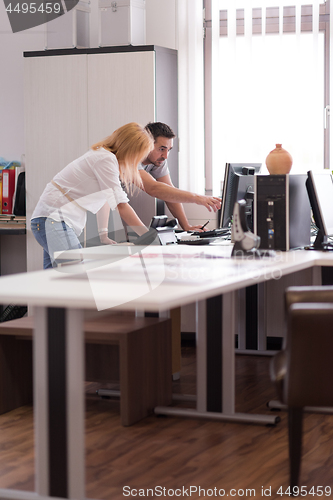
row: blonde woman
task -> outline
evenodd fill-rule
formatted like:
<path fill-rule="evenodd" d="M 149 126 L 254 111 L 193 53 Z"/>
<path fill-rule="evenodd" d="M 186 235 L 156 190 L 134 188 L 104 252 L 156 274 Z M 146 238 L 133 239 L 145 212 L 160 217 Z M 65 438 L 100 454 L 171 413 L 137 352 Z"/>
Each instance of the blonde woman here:
<path fill-rule="evenodd" d="M 93 145 L 89 151 L 69 164 L 54 177 L 47 185 L 31 217 L 31 229 L 37 241 L 44 249 L 43 267 L 46 269 L 56 266 L 52 255 L 56 251 L 81 247 L 78 237 L 85 226 L 88 210 L 96 215 L 99 235 L 102 243 L 111 244 L 116 243 L 108 237 L 107 224 L 110 210 L 117 208 L 121 217 L 127 225 L 132 227 L 139 236 L 148 230 L 128 203 L 128 198 L 120 183 L 123 183 L 128 191 L 134 186 L 141 187 L 141 179 L 138 170 L 138 164 L 143 161 L 154 147 L 154 141 L 151 133 L 136 123 L 129 123 L 119 128 L 103 140 Z"/>

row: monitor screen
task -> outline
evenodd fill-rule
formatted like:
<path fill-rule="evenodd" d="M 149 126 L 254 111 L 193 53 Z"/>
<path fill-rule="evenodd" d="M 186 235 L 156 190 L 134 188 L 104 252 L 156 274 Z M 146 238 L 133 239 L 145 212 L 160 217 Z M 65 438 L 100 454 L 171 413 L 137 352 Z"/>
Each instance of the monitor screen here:
<path fill-rule="evenodd" d="M 329 236 L 333 236 L 333 180 L 330 173 L 315 173 L 309 170 L 306 185 L 312 210 L 314 221 L 318 229 L 317 237 L 313 247 L 318 248 L 323 248 L 323 246 L 327 245 L 327 239 Z"/>
<path fill-rule="evenodd" d="M 261 163 L 227 163 L 225 167 L 225 172 L 222 195 L 222 201 L 220 223 L 220 228 L 227 228 L 231 226 L 234 204 L 243 198 L 246 202 L 246 212 L 247 222 L 249 229 L 253 230 L 253 206 L 254 184 L 254 175 L 260 173 Z"/>

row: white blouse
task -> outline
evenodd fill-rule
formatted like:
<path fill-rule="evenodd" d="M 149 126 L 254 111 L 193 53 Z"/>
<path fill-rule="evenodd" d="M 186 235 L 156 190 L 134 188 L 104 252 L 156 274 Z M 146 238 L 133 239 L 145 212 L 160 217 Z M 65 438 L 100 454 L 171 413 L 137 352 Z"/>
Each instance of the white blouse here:
<path fill-rule="evenodd" d="M 48 183 L 38 202 L 31 219 L 39 217 L 48 217 L 58 221 L 64 220 L 69 226 L 73 228 L 77 235 L 81 233 L 86 223 L 86 210 L 96 214 L 107 201 L 113 211 L 119 203 L 127 203 L 129 200 L 121 185 L 119 177 L 119 165 L 116 156 L 103 148 L 96 150 L 90 150 L 82 156 L 70 163 L 53 178 L 54 182 L 59 185 L 66 194 L 77 203 L 72 202 L 56 187 L 52 183 Z"/>

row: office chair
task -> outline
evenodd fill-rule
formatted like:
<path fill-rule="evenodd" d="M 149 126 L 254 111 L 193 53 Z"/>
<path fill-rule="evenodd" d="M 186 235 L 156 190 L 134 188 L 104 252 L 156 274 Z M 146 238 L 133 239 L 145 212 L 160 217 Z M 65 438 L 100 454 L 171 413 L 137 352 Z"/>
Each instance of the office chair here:
<path fill-rule="evenodd" d="M 290 287 L 286 292 L 287 328 L 287 334 L 284 347 L 271 361 L 271 377 L 275 384 L 280 401 L 287 406 L 288 414 L 289 449 L 290 485 L 291 490 L 298 485 L 302 453 L 302 430 L 303 412 L 305 407 L 333 407 L 333 392 L 332 388 L 333 372 L 333 286 L 325 287 Z"/>

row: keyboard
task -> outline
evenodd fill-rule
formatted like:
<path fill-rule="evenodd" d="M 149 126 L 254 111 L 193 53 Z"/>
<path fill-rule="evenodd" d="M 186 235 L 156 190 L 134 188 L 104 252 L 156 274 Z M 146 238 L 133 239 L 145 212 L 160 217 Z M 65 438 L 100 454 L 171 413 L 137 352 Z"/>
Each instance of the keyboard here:
<path fill-rule="evenodd" d="M 192 231 L 182 232 L 181 234 L 177 234 L 177 244 L 198 245 L 206 245 L 213 242 L 217 241 L 219 237 L 224 237 L 229 235 L 231 231 L 224 229 L 216 229 L 214 230 L 198 232 L 200 231 Z"/>
<path fill-rule="evenodd" d="M 197 238 L 189 239 L 178 239 L 177 242 L 178 244 L 195 245 L 207 245 L 212 242 L 216 242 L 216 238 L 201 238 L 195 237 Z"/>
<path fill-rule="evenodd" d="M 210 238 L 214 237 L 227 236 L 230 232 L 230 230 L 228 229 L 216 229 L 212 230 L 205 231 L 199 232 L 200 231 L 189 232 L 194 236 L 198 236 L 201 238 Z"/>

